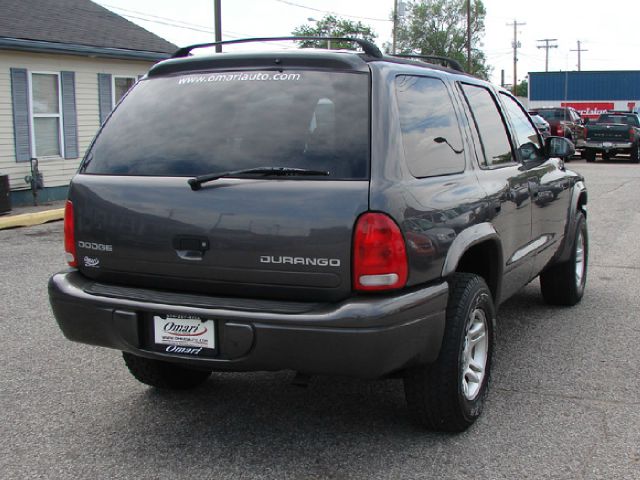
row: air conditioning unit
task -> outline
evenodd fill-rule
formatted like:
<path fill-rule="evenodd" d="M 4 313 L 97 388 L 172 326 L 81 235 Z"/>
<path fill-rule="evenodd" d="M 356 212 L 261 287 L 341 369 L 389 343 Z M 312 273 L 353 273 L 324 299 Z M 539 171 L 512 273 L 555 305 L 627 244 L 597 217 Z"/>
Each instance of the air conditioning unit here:
<path fill-rule="evenodd" d="M 0 175 L 0 214 L 8 213 L 11 209 L 10 190 L 9 183 L 9 179 L 8 175 Z"/>

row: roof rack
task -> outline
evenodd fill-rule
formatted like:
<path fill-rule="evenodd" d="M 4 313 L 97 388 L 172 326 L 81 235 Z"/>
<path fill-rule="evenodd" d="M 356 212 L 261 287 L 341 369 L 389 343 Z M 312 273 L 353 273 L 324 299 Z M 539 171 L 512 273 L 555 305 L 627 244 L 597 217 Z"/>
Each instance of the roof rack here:
<path fill-rule="evenodd" d="M 466 73 L 464 69 L 460 63 L 456 60 L 448 57 L 433 55 L 406 54 L 405 54 L 396 54 L 392 57 L 407 58 L 414 58 L 427 61 L 430 63 L 434 63 L 434 61 L 444 66 L 460 72 Z"/>
<path fill-rule="evenodd" d="M 365 54 L 369 55 L 376 58 L 382 58 L 383 54 L 375 44 L 363 39 L 348 37 L 332 37 L 310 36 L 289 36 L 287 37 L 277 37 L 255 38 L 238 39 L 207 43 L 196 44 L 180 48 L 170 57 L 173 58 L 179 58 L 188 56 L 192 50 L 199 48 L 204 48 L 223 45 L 260 42 L 283 41 L 291 40 L 292 41 L 315 40 L 345 41 L 357 43 L 361 47 Z"/>

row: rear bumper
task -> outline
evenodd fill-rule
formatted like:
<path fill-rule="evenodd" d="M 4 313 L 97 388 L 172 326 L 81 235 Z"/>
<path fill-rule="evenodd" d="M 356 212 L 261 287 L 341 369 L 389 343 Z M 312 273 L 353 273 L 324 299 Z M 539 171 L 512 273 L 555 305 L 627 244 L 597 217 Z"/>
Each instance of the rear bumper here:
<path fill-rule="evenodd" d="M 609 151 L 610 150 L 630 150 L 633 144 L 630 142 L 613 142 L 591 141 L 584 141 L 584 147 L 599 150 Z"/>
<path fill-rule="evenodd" d="M 336 304 L 314 304 L 311 310 L 300 313 L 283 313 L 279 311 L 249 311 L 232 308 L 190 306 L 159 302 L 160 292 L 145 299 L 144 289 L 127 289 L 137 294 L 124 298 L 113 298 L 90 293 L 93 282 L 75 271 L 57 273 L 49 280 L 49 298 L 55 317 L 63 333 L 69 340 L 126 351 L 137 355 L 220 371 L 249 371 L 290 369 L 312 374 L 330 374 L 372 378 L 381 377 L 409 366 L 434 361 L 439 353 L 444 327 L 448 288 L 446 282 L 423 288 L 382 297 L 355 297 Z M 153 313 L 193 315 L 216 320 L 218 352 L 215 358 L 196 357 L 154 351 L 149 348 L 147 331 Z"/>

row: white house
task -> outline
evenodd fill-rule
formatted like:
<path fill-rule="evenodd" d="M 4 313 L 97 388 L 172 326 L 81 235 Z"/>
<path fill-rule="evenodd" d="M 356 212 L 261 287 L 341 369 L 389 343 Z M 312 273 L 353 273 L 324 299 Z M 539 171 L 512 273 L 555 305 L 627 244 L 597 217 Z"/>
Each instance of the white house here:
<path fill-rule="evenodd" d="M 89 0 L 0 0 L 0 140 L 0 176 L 8 175 L 13 206 L 29 203 L 33 198 L 24 177 L 31 174 L 30 159 L 37 158 L 44 180 L 45 189 L 39 192 L 39 199 L 50 200 L 65 198 L 68 185 L 83 155 L 102 122 L 126 91 L 157 61 L 167 58 L 177 47 L 170 43 Z"/>

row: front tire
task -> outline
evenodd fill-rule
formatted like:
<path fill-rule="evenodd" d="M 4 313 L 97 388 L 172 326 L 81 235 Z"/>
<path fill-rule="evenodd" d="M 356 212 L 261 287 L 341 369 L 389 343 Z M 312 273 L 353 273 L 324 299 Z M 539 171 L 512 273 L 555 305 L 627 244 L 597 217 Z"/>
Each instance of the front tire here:
<path fill-rule="evenodd" d="M 211 374 L 211 371 L 193 369 L 179 365 L 174 363 L 140 357 L 126 352 L 122 353 L 126 365 L 133 376 L 139 381 L 143 383 L 160 389 L 173 390 L 183 390 L 193 388 L 205 382 Z"/>
<path fill-rule="evenodd" d="M 588 234 L 585 215 L 579 211 L 576 220 L 575 235 L 569 260 L 552 266 L 540 274 L 540 282 L 543 299 L 548 303 L 553 305 L 572 306 L 578 303 L 583 297 L 587 276 L 588 246 Z"/>
<path fill-rule="evenodd" d="M 405 395 L 409 409 L 418 422 L 429 429 L 438 431 L 459 432 L 466 430 L 480 416 L 486 397 L 491 367 L 494 343 L 494 326 L 495 312 L 491 294 L 484 280 L 476 275 L 465 273 L 455 273 L 449 281 L 449 298 L 446 313 L 445 330 L 439 356 L 435 363 L 412 368 L 404 376 Z"/>

